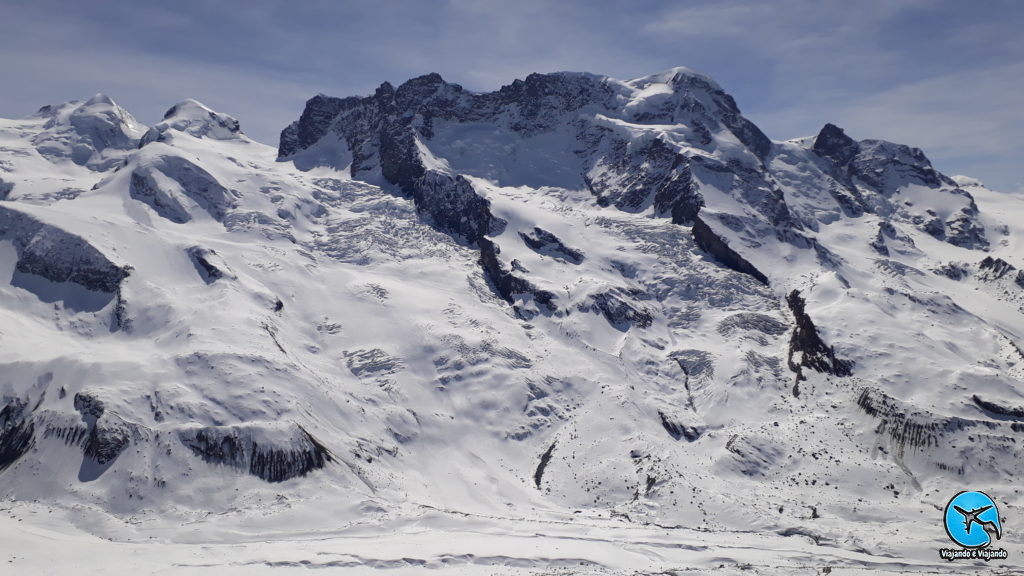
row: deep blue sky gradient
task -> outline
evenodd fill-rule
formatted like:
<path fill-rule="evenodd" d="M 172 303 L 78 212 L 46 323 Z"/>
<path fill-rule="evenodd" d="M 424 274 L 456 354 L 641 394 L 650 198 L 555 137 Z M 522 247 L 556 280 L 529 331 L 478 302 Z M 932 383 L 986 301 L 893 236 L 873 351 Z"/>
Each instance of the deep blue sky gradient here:
<path fill-rule="evenodd" d="M 375 1 L 370 2 L 249 0 L 229 1 L 0 0 L 0 117 L 24 117 L 43 105 L 106 92 L 149 125 L 174 103 L 189 96 L 240 119 L 243 129 L 257 140 L 276 145 L 278 132 L 301 113 L 304 100 L 319 92 L 340 96 L 369 93 L 385 79 L 394 83 L 432 71 L 475 91 L 492 90 L 534 71 L 581 70 L 627 79 L 682 65 L 710 74 L 734 96 L 744 113 L 775 140 L 813 134 L 830 120 L 856 138 L 881 138 L 922 147 L 941 171 L 974 175 L 996 189 L 1024 192 L 1024 1 L 817 0 L 673 2 L 637 1 Z"/>

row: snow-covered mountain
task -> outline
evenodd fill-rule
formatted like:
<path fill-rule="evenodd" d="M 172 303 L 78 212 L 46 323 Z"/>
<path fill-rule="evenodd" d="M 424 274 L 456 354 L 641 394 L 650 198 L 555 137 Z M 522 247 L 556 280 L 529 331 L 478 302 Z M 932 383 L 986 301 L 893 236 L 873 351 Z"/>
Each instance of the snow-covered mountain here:
<path fill-rule="evenodd" d="M 715 541 L 742 533 L 808 540 L 839 564 L 879 566 L 898 556 L 936 563 L 946 536 L 938 519 L 948 498 L 962 489 L 985 488 L 1011 519 L 1024 503 L 1015 485 L 1024 472 L 1024 260 L 1024 202 L 965 177 L 945 177 L 916 148 L 875 140 L 856 141 L 829 123 L 813 138 L 770 141 L 713 79 L 680 68 L 629 81 L 578 73 L 534 74 L 491 93 L 473 93 L 432 73 L 363 97 L 314 96 L 274 149 L 247 138 L 236 119 L 191 100 L 173 106 L 161 122 L 147 129 L 106 96 L 41 109 L 33 118 L 0 121 L 0 496 L 16 503 L 44 501 L 93 533 L 121 539 L 169 533 L 196 520 L 206 533 L 259 534 L 342 525 L 377 526 L 381 534 L 412 521 L 444 531 L 462 523 L 546 522 L 675 530 L 676 538 Z M 803 552 L 784 571 L 808 566 Z M 591 557 L 587 569 L 615 566 Z M 768 540 L 745 547 L 778 549 Z"/>

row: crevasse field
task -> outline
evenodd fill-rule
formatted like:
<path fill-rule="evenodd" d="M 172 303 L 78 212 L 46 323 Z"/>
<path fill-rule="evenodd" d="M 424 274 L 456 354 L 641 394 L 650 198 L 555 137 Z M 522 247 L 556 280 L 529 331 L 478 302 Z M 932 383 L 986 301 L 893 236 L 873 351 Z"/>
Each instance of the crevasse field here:
<path fill-rule="evenodd" d="M 919 149 L 877 140 L 854 140 L 832 124 L 808 139 L 773 141 L 743 116 L 733 99 L 706 76 L 681 68 L 629 81 L 577 73 L 537 74 L 482 95 L 430 74 L 359 98 L 314 97 L 275 148 L 250 140 L 233 118 L 194 101 L 179 102 L 156 126 L 145 127 L 106 96 L 44 108 L 30 118 L 0 121 L 0 568 L 2 574 L 283 574 L 321 567 L 348 574 L 777 574 L 946 573 L 957 568 L 1021 574 L 1024 447 L 1024 201 L 967 177 L 941 175 Z M 952 545 L 941 523 L 947 501 L 960 490 L 984 490 L 998 503 L 1008 561 L 948 563 L 937 552 Z"/>

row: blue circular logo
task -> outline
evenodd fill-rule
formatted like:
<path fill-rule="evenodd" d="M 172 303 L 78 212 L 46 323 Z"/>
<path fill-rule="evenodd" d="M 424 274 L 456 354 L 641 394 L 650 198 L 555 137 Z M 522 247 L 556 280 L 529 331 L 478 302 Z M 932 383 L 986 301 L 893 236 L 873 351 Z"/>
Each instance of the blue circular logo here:
<path fill-rule="evenodd" d="M 965 548 L 985 548 L 991 544 L 993 534 L 997 540 L 1001 538 L 1001 527 L 997 508 L 993 500 L 985 493 L 974 491 L 965 491 L 959 493 L 952 498 L 947 505 L 944 514 L 945 529 L 951 540 Z"/>

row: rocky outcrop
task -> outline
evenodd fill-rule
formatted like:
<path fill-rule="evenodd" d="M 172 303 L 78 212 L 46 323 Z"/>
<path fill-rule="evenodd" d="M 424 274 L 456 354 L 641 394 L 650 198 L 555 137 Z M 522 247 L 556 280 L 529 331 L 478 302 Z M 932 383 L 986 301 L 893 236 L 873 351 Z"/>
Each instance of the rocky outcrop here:
<path fill-rule="evenodd" d="M 857 142 L 845 134 L 844 130 L 828 122 L 816 137 L 812 148 L 814 152 L 833 161 L 840 166 L 847 166 L 857 153 L 859 149 Z"/>
<path fill-rule="evenodd" d="M 653 205 L 655 213 L 662 217 L 670 217 L 675 223 L 690 225 L 703 205 L 703 199 L 692 176 L 691 160 L 672 146 L 657 138 L 644 145 L 631 144 L 628 140 L 606 130 L 596 130 L 592 138 L 606 148 L 606 152 L 595 157 L 584 183 L 597 198 L 599 204 L 605 206 L 613 205 L 621 210 L 638 213 Z"/>
<path fill-rule="evenodd" d="M 536 302 L 540 311 L 550 313 L 555 311 L 556 307 L 555 301 L 556 297 L 553 293 L 538 288 L 530 282 L 507 269 L 499 257 L 500 249 L 493 241 L 482 236 L 478 241 L 480 252 L 480 263 L 486 276 L 494 287 L 497 294 L 503 299 L 511 304 L 524 297 L 531 299 Z"/>
<path fill-rule="evenodd" d="M 836 376 L 851 376 L 854 362 L 837 358 L 833 348 L 825 343 L 818 334 L 817 329 L 805 309 L 805 301 L 797 290 L 793 290 L 785 299 L 794 316 L 795 324 L 789 345 L 788 360 L 788 366 L 797 376 L 797 382 L 804 379 L 803 368 L 810 368 L 818 372 L 830 374 Z"/>
<path fill-rule="evenodd" d="M 972 400 L 977 406 L 995 416 L 1008 418 L 1016 420 L 1024 420 L 1024 407 L 1009 407 L 999 403 L 983 399 L 976 394 L 972 396 Z"/>
<path fill-rule="evenodd" d="M 539 463 L 535 470 L 533 477 L 537 488 L 540 489 L 545 470 L 553 454 L 556 444 L 554 441 L 541 456 Z"/>
<path fill-rule="evenodd" d="M 749 275 L 766 286 L 769 282 L 766 276 L 731 248 L 726 241 L 715 233 L 701 217 L 695 217 L 693 222 L 692 231 L 694 239 L 698 246 L 713 257 L 720 263 L 733 270 Z"/>
<path fill-rule="evenodd" d="M 71 282 L 91 291 L 114 293 L 132 269 L 128 266 L 115 264 L 83 238 L 42 222 L 27 214 L 0 206 L 0 238 L 11 240 L 18 254 L 16 270 L 22 273 L 35 275 L 56 283 Z"/>
<path fill-rule="evenodd" d="M 1016 268 L 1001 258 L 988 256 L 979 262 L 978 267 L 979 271 L 978 276 L 979 280 L 990 282 L 994 282 L 1015 271 Z"/>
<path fill-rule="evenodd" d="M 84 442 L 82 446 L 85 458 L 93 460 L 98 466 L 103 467 L 113 462 L 127 447 L 134 431 L 132 426 L 115 415 L 108 413 L 103 402 L 94 395 L 86 392 L 80 392 L 74 396 L 74 407 L 80 414 L 88 429 Z"/>
<path fill-rule="evenodd" d="M 418 212 L 426 217 L 437 229 L 460 239 L 469 244 L 477 243 L 483 236 L 501 228 L 505 223 L 491 215 L 489 201 L 478 195 L 469 181 L 460 175 L 452 175 L 429 170 L 416 180 L 412 188 L 412 195 Z"/>
<path fill-rule="evenodd" d="M 196 270 L 200 276 L 207 284 L 211 284 L 225 276 L 225 271 L 222 269 L 223 265 L 219 256 L 213 249 L 206 249 L 198 246 L 194 246 L 187 249 L 186 251 Z"/>
<path fill-rule="evenodd" d="M 649 327 L 653 321 L 653 314 L 645 307 L 639 304 L 636 300 L 647 297 L 642 291 L 613 288 L 608 290 L 589 295 L 584 301 L 577 305 L 577 309 L 582 312 L 596 311 L 602 314 L 611 325 L 622 331 L 628 330 L 630 327 L 645 328 Z"/>
<path fill-rule="evenodd" d="M 693 442 L 700 438 L 704 430 L 698 427 L 685 425 L 661 411 L 658 412 L 660 421 L 664 429 L 673 439 L 677 440 L 684 439 L 689 442 Z"/>
<path fill-rule="evenodd" d="M 279 157 L 288 157 L 317 143 L 322 137 L 326 135 L 333 121 L 343 109 L 353 108 L 359 104 L 362 100 L 358 98 L 335 98 L 319 94 L 307 101 L 300 119 L 290 125 L 282 132 L 279 147 Z"/>
<path fill-rule="evenodd" d="M 6 200 L 12 191 L 14 187 L 14 183 L 7 182 L 0 178 L 0 201 Z"/>
<path fill-rule="evenodd" d="M 544 255 L 560 260 L 574 264 L 578 264 L 582 263 L 584 259 L 584 255 L 582 251 L 567 246 L 556 236 L 550 232 L 538 227 L 534 227 L 530 232 L 526 233 L 520 232 L 519 235 L 526 245 L 538 253 Z"/>
<path fill-rule="evenodd" d="M 28 413 L 28 408 L 25 402 L 18 399 L 11 399 L 0 410 L 0 471 L 6 469 L 27 453 L 32 448 L 34 441 L 34 424 Z"/>
<path fill-rule="evenodd" d="M 963 476 L 969 469 L 979 470 L 981 477 L 988 477 L 997 469 L 1005 471 L 1003 458 L 970 458 L 968 454 L 1005 454 L 1010 462 L 1019 451 L 1019 436 L 1024 430 L 1020 422 L 1006 422 L 970 419 L 938 414 L 919 409 L 876 388 L 868 387 L 861 391 L 856 403 L 864 413 L 880 421 L 873 432 L 888 441 L 891 453 L 903 461 L 915 456 L 918 461 L 923 459 L 936 469 L 955 472 Z M 974 402 L 984 409 L 993 405 L 976 397 Z"/>
<path fill-rule="evenodd" d="M 857 217 L 865 213 L 875 214 L 885 219 L 883 225 L 892 226 L 890 219 L 906 222 L 940 240 L 968 249 L 985 249 L 989 244 L 973 198 L 953 181 L 936 170 L 920 149 L 880 140 L 855 141 L 834 125 L 826 124 L 816 137 L 811 149 L 827 162 L 826 172 L 830 175 L 829 191 L 848 216 Z M 935 194 L 953 196 L 947 204 L 954 207 L 947 216 L 942 216 L 927 207 L 915 207 L 912 202 L 894 201 L 894 197 L 909 186 L 920 186 L 933 189 Z M 896 233 L 881 230 L 871 245 L 880 255 L 889 256 L 883 237 L 896 238 Z"/>
<path fill-rule="evenodd" d="M 184 429 L 178 432 L 179 440 L 195 454 L 207 462 L 239 469 L 268 482 L 282 482 L 289 479 L 306 475 L 313 471 L 321 469 L 333 459 L 331 453 L 301 426 L 294 424 L 283 425 L 273 424 L 244 424 L 232 426 L 213 426 Z"/>

